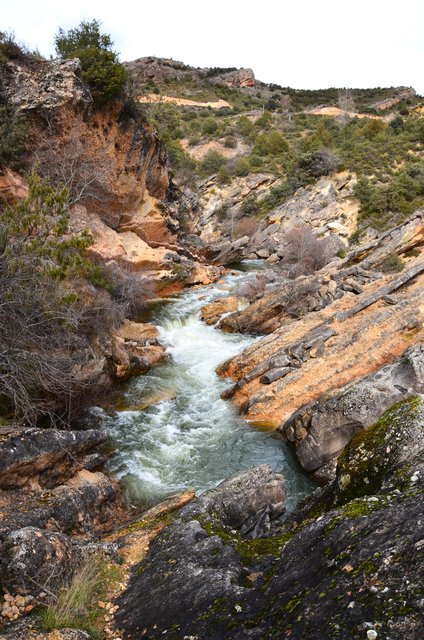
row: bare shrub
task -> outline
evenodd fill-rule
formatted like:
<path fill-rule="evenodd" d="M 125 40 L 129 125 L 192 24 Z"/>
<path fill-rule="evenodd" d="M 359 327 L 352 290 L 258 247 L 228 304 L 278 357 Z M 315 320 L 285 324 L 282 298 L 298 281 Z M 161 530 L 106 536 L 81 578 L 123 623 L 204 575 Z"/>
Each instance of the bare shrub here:
<path fill-rule="evenodd" d="M 286 311 L 288 315 L 297 318 L 302 317 L 309 309 L 311 299 L 317 292 L 320 286 L 319 281 L 315 278 L 296 283 L 296 285 L 292 280 L 286 290 L 287 300 Z"/>
<path fill-rule="evenodd" d="M 251 237 L 257 230 L 259 225 L 257 220 L 252 217 L 243 217 L 237 221 L 234 225 L 233 236 L 237 239 L 242 237 L 247 236 Z"/>
<path fill-rule="evenodd" d="M 342 112 L 338 117 L 339 123 L 343 126 L 347 124 L 352 116 L 350 115 L 356 111 L 355 106 L 353 95 L 351 90 L 346 88 L 346 89 L 340 91 L 338 97 L 338 105 Z"/>
<path fill-rule="evenodd" d="M 294 227 L 288 231 L 285 237 L 285 246 L 284 253 L 281 264 L 286 276 L 290 278 L 296 278 L 302 275 L 311 274 L 325 266 L 329 259 L 329 243 L 327 238 L 317 238 L 310 227 L 302 224 Z"/>
<path fill-rule="evenodd" d="M 48 136 L 41 149 L 37 151 L 36 158 L 38 162 L 40 174 L 48 178 L 55 186 L 65 187 L 69 194 L 69 205 L 91 201 L 104 201 L 110 177 L 110 170 L 105 160 L 100 161 L 99 157 L 93 153 L 84 137 L 82 127 L 73 128 L 67 140 L 63 143 L 58 143 L 57 138 Z M 52 126 L 48 121 L 47 126 Z"/>
<path fill-rule="evenodd" d="M 33 424 L 40 415 L 52 415 L 55 408 L 55 399 L 60 396 L 66 403 L 68 399 L 82 392 L 82 383 L 73 377 L 73 369 L 79 359 L 72 336 L 80 321 L 79 313 L 73 304 L 65 301 L 63 294 L 54 282 L 40 273 L 36 263 L 27 256 L 25 262 L 6 260 L 4 253 L 0 260 L 0 397 L 3 407 L 14 412 L 15 416 L 23 418 Z"/>
<path fill-rule="evenodd" d="M 265 273 L 260 273 L 245 278 L 239 283 L 235 289 L 235 296 L 242 297 L 251 302 L 263 296 L 266 286 L 270 280 L 270 276 Z"/>
<path fill-rule="evenodd" d="M 135 319 L 145 310 L 147 302 L 155 296 L 155 286 L 154 282 L 142 277 L 139 273 L 130 271 L 115 263 L 111 263 L 104 268 L 105 274 L 110 283 L 110 292 L 113 300 L 118 307 L 122 316 Z"/>

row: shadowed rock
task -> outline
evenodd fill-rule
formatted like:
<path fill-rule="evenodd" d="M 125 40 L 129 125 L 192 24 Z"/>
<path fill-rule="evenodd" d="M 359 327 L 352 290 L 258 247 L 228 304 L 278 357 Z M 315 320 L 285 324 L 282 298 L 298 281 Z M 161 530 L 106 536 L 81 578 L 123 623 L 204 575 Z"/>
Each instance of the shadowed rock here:
<path fill-rule="evenodd" d="M 106 441 L 108 437 L 105 433 L 98 430 L 74 431 L 63 431 L 55 429 L 39 429 L 34 428 L 17 430 L 3 429 L 3 437 L 0 441 L 0 488 L 11 488 L 23 486 L 31 478 L 36 480 L 42 486 L 51 488 L 69 478 L 75 471 L 82 466 L 81 461 L 84 455 Z"/>

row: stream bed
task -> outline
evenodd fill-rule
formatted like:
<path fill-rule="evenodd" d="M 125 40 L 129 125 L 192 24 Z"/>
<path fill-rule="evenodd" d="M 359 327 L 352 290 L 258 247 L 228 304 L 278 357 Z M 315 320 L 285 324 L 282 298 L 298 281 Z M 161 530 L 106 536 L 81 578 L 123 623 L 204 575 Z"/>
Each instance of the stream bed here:
<path fill-rule="evenodd" d="M 195 288 L 161 301 L 151 312 L 149 321 L 159 326 L 160 340 L 166 345 L 168 355 L 165 362 L 144 375 L 130 380 L 125 385 L 120 403 L 114 410 L 94 408 L 91 415 L 110 433 L 117 449 L 109 464 L 109 471 L 122 481 L 133 503 L 144 506 L 158 502 L 171 494 L 192 488 L 199 492 L 215 485 L 233 473 L 257 464 L 267 463 L 285 476 L 288 496 L 287 509 L 292 509 L 301 497 L 310 491 L 314 485 L 301 471 L 286 444 L 272 432 L 256 429 L 241 418 L 231 402 L 222 400 L 220 394 L 232 381 L 220 379 L 214 372 L 218 364 L 237 354 L 254 341 L 254 337 L 237 334 L 227 334 L 202 322 L 200 318 L 200 308 L 215 299 L 230 295 L 241 277 L 241 275 L 228 275 L 222 283 Z M 242 270 L 250 270 L 250 264 L 244 264 Z M 145 408 L 152 400 L 156 403 Z"/>

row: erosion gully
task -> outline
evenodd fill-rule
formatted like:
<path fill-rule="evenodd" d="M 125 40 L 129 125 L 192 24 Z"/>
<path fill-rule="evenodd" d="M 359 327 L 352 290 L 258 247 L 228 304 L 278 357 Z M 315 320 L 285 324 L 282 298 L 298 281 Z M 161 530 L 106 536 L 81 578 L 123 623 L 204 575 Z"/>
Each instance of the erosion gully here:
<path fill-rule="evenodd" d="M 287 445 L 272 432 L 256 428 L 242 419 L 230 402 L 221 399 L 221 393 L 232 381 L 220 379 L 215 373 L 216 365 L 240 352 L 257 338 L 239 334 L 227 334 L 200 321 L 200 308 L 209 302 L 232 294 L 246 271 L 263 269 L 261 261 L 246 261 L 237 265 L 238 271 L 226 276 L 220 283 L 199 287 L 162 300 L 151 309 L 148 320 L 159 327 L 161 341 L 167 346 L 168 357 L 165 362 L 144 375 L 130 380 L 122 389 L 122 395 L 113 408 L 92 408 L 91 417 L 109 432 L 116 448 L 109 464 L 109 471 L 121 480 L 132 503 L 141 506 L 149 506 L 174 493 L 192 488 L 199 492 L 215 485 L 232 474 L 256 464 L 267 463 L 285 476 L 287 492 L 287 509 L 291 511 L 302 496 L 311 491 L 312 483 L 301 471 Z"/>

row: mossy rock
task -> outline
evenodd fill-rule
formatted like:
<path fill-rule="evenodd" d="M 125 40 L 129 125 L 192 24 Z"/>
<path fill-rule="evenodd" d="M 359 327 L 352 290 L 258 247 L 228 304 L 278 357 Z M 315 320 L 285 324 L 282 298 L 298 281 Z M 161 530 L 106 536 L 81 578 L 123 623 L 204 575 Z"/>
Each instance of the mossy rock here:
<path fill-rule="evenodd" d="M 396 404 L 382 416 L 378 422 L 369 428 L 358 433 L 351 441 L 339 458 L 338 462 L 336 494 L 336 504 L 345 504 L 350 501 L 365 496 L 372 495 L 380 491 L 388 478 L 395 488 L 404 489 L 408 484 L 408 470 L 411 462 L 405 452 L 412 447 L 417 434 L 423 431 L 423 401 L 419 398 L 413 398 L 404 402 Z"/>

